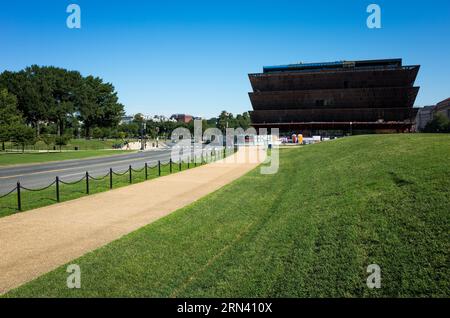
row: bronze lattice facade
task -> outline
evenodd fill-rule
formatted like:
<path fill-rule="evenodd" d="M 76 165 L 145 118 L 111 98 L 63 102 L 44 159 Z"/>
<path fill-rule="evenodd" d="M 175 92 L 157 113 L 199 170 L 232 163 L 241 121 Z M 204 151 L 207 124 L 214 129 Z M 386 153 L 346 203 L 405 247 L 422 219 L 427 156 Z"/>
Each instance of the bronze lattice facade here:
<path fill-rule="evenodd" d="M 413 107 L 419 88 L 414 85 L 420 66 L 403 66 L 401 58 L 400 59 L 380 60 L 302 64 L 264 67 L 263 73 L 248 74 L 253 90 L 249 95 L 253 109 L 251 113 L 252 125 L 256 128 L 278 128 L 283 132 L 291 132 L 309 134 L 343 134 L 359 132 L 409 132 L 413 126 L 417 110 Z"/>

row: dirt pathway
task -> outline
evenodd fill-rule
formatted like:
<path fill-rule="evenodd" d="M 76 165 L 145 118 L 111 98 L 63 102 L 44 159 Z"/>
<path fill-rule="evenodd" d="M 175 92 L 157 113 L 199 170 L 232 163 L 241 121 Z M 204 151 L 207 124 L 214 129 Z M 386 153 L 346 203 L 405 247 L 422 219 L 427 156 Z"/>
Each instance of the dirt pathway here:
<path fill-rule="evenodd" d="M 264 160 L 264 154 L 253 148 L 247 148 L 239 151 L 229 158 L 193 169 L 141 183 L 22 213 L 0 218 L 0 294 L 12 289 L 114 240 L 126 234 L 152 222 L 218 189 L 245 174 Z M 252 158 L 252 160 L 241 160 L 244 158 Z"/>

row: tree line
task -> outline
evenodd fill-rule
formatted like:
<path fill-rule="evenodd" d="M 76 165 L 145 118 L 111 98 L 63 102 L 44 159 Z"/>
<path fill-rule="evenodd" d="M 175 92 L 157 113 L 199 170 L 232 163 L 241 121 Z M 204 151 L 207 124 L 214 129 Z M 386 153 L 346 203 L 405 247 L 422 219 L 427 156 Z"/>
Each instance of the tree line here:
<path fill-rule="evenodd" d="M 150 119 L 145 119 L 143 114 L 139 113 L 136 114 L 131 122 L 120 126 L 120 132 L 123 133 L 123 137 L 141 136 L 142 133 L 151 138 L 161 137 L 164 138 L 168 138 L 173 130 L 179 127 L 183 127 L 189 129 L 192 134 L 194 134 L 194 120 L 187 123 L 173 121 L 163 117 L 164 116 L 156 116 Z M 224 134 L 226 129 L 227 128 L 236 128 L 240 127 L 246 130 L 251 126 L 249 113 L 247 112 L 235 115 L 224 110 L 218 116 L 207 119 L 202 119 L 202 128 L 203 132 L 209 128 L 219 128 Z M 143 131 L 144 123 L 145 125 L 145 131 Z"/>
<path fill-rule="evenodd" d="M 423 132 L 430 133 L 450 133 L 450 119 L 440 113 L 438 113 L 434 115 L 432 120 L 426 124 L 426 125 L 423 130 Z"/>
<path fill-rule="evenodd" d="M 84 77 L 77 71 L 72 71 L 51 66 L 40 66 L 34 65 L 17 72 L 6 71 L 0 74 L 0 89 L 2 93 L 3 103 L 7 103 L 10 111 L 23 119 L 15 122 L 16 125 L 23 124 L 34 129 L 36 137 L 50 132 L 61 138 L 67 135 L 77 136 L 81 127 L 83 137 L 89 138 L 94 127 L 116 127 L 124 113 L 124 106 L 118 102 L 117 92 L 111 83 L 105 83 L 100 77 L 88 76 Z M 14 129 L 10 129 L 11 133 L 11 138 L 15 139 Z"/>
<path fill-rule="evenodd" d="M 193 130 L 193 122 L 187 123 L 175 122 L 161 116 L 146 120 L 142 114 L 135 115 L 131 123 L 120 123 L 124 113 L 124 106 L 118 102 L 118 96 L 113 85 L 98 77 L 81 75 L 79 71 L 72 71 L 57 67 L 33 65 L 17 72 L 5 71 L 0 74 L 0 142 L 4 143 L 10 141 L 21 144 L 33 144 L 39 140 L 47 144 L 64 145 L 72 138 L 128 138 L 139 137 L 143 134 L 151 138 L 162 137 L 169 137 L 173 129 L 181 126 Z M 245 113 L 236 115 L 223 111 L 218 117 L 203 120 L 203 129 L 214 127 L 221 129 L 241 127 L 247 129 L 250 125 L 249 113 Z M 146 127 L 143 131 L 144 122 Z"/>

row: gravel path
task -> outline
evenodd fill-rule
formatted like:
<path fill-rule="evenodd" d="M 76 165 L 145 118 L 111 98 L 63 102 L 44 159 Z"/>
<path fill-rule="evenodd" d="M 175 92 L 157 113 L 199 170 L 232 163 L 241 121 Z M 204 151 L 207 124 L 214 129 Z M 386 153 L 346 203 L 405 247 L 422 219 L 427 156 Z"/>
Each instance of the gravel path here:
<path fill-rule="evenodd" d="M 89 252 L 123 236 L 201 198 L 240 177 L 257 166 L 266 157 L 255 148 L 244 148 L 227 159 L 171 175 L 113 190 L 5 217 L 0 219 L 0 294 L 8 291 Z M 234 158 L 256 158 L 259 152 L 259 160 L 240 160 L 236 163 Z"/>

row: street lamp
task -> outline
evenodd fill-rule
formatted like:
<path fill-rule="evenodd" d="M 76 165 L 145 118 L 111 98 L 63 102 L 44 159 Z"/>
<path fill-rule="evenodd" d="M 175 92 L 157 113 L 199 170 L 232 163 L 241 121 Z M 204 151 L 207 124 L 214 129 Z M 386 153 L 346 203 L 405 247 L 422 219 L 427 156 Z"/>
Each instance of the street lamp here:
<path fill-rule="evenodd" d="M 146 122 L 143 122 L 141 128 L 141 150 L 145 150 L 144 131 L 145 133 L 146 127 Z"/>

